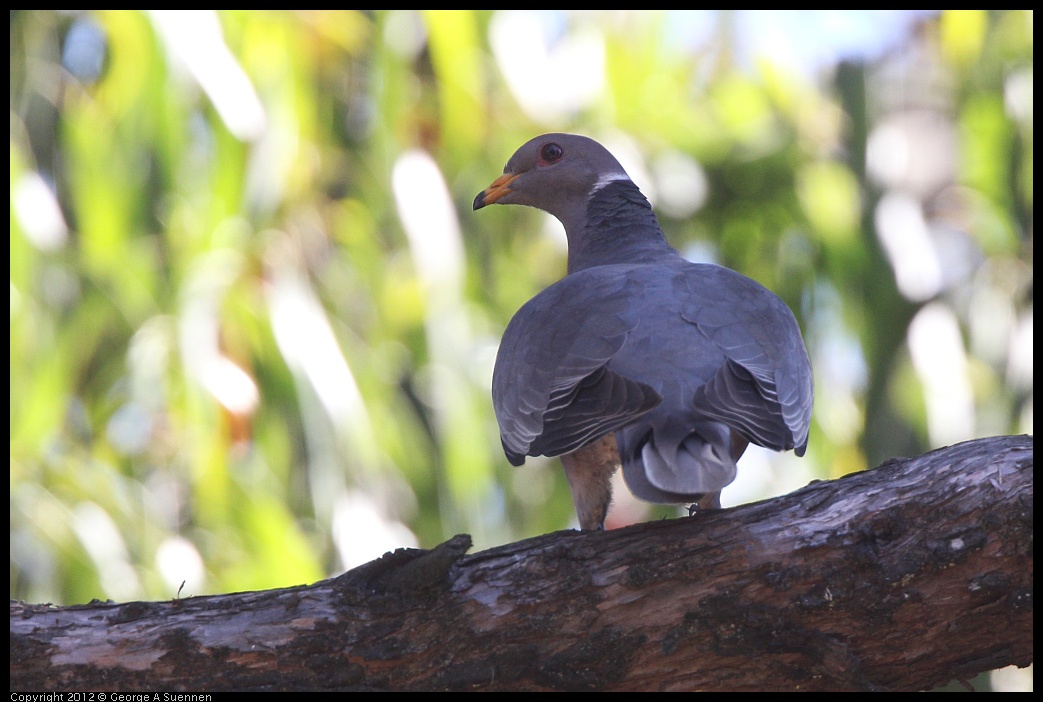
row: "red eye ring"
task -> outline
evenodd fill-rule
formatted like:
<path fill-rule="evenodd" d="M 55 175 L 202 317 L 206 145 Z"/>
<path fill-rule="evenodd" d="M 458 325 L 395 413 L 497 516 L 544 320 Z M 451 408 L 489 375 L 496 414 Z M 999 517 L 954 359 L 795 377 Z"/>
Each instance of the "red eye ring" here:
<path fill-rule="evenodd" d="M 564 152 L 561 146 L 556 143 L 551 142 L 546 144 L 541 148 L 540 153 L 541 160 L 546 163 L 552 163 L 558 160 L 563 156 Z"/>

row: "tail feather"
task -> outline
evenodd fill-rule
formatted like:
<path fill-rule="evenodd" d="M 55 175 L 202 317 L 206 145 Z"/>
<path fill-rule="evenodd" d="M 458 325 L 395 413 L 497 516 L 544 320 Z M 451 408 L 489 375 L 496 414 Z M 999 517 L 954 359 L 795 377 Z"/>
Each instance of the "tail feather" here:
<path fill-rule="evenodd" d="M 725 425 L 718 422 L 701 422 L 683 434 L 672 436 L 668 426 L 659 426 L 645 434 L 644 439 L 631 446 L 626 446 L 628 437 L 617 437 L 620 443 L 624 477 L 630 490 L 640 499 L 658 503 L 678 503 L 696 501 L 704 494 L 718 492 L 734 480 L 737 470 L 733 447 L 732 431 Z"/>

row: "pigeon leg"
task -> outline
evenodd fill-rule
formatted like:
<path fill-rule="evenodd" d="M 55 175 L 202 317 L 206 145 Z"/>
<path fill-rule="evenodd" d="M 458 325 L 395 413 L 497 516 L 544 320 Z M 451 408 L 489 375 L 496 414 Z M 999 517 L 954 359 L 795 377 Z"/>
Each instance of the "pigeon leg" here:
<path fill-rule="evenodd" d="M 609 434 L 573 452 L 560 456 L 568 480 L 580 526 L 584 530 L 603 530 L 605 519 L 611 499 L 611 477 L 621 466 L 614 434 Z"/>
<path fill-rule="evenodd" d="M 720 496 L 721 492 L 717 492 L 702 493 L 688 508 L 688 512 L 690 517 L 701 511 L 712 509 L 721 509 Z"/>

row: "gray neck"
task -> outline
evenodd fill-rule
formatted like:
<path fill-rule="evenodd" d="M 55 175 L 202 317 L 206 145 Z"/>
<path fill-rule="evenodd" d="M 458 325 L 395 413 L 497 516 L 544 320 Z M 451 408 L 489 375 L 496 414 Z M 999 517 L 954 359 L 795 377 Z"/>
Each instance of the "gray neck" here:
<path fill-rule="evenodd" d="M 569 241 L 568 273 L 596 266 L 627 263 L 653 263 L 670 261 L 680 256 L 667 242 L 649 203 L 640 191 L 629 179 L 611 181 L 596 190 L 589 201 L 583 222 L 565 230 Z M 580 232 L 572 231 L 579 227 L 586 227 Z"/>

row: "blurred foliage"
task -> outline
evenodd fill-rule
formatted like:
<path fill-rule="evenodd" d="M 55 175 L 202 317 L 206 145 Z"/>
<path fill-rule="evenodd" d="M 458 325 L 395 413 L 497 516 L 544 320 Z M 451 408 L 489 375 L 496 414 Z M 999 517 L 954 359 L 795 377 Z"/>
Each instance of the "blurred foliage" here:
<path fill-rule="evenodd" d="M 953 11 L 919 15 L 889 29 L 884 50 L 802 71 L 767 53 L 742 51 L 736 13 L 404 11 L 98 12 L 15 11 L 11 15 L 11 598 L 62 603 L 171 597 L 186 582 L 181 596 L 290 585 L 319 579 L 403 545 L 431 546 L 460 531 L 473 534 L 478 549 L 573 525 L 571 501 L 557 461 L 534 459 L 516 470 L 504 460 L 488 394 L 498 336 L 520 304 L 565 273 L 563 239 L 539 212 L 495 207 L 473 215 L 469 205 L 521 143 L 546 130 L 584 132 L 607 143 L 651 198 L 671 241 L 688 256 L 734 267 L 777 291 L 799 316 L 816 370 L 816 411 L 807 457 L 750 455 L 739 467 L 749 477 L 733 504 L 975 436 L 1032 431 L 1032 18 L 1026 11 Z M 676 513 L 659 507 L 634 519 Z"/>

